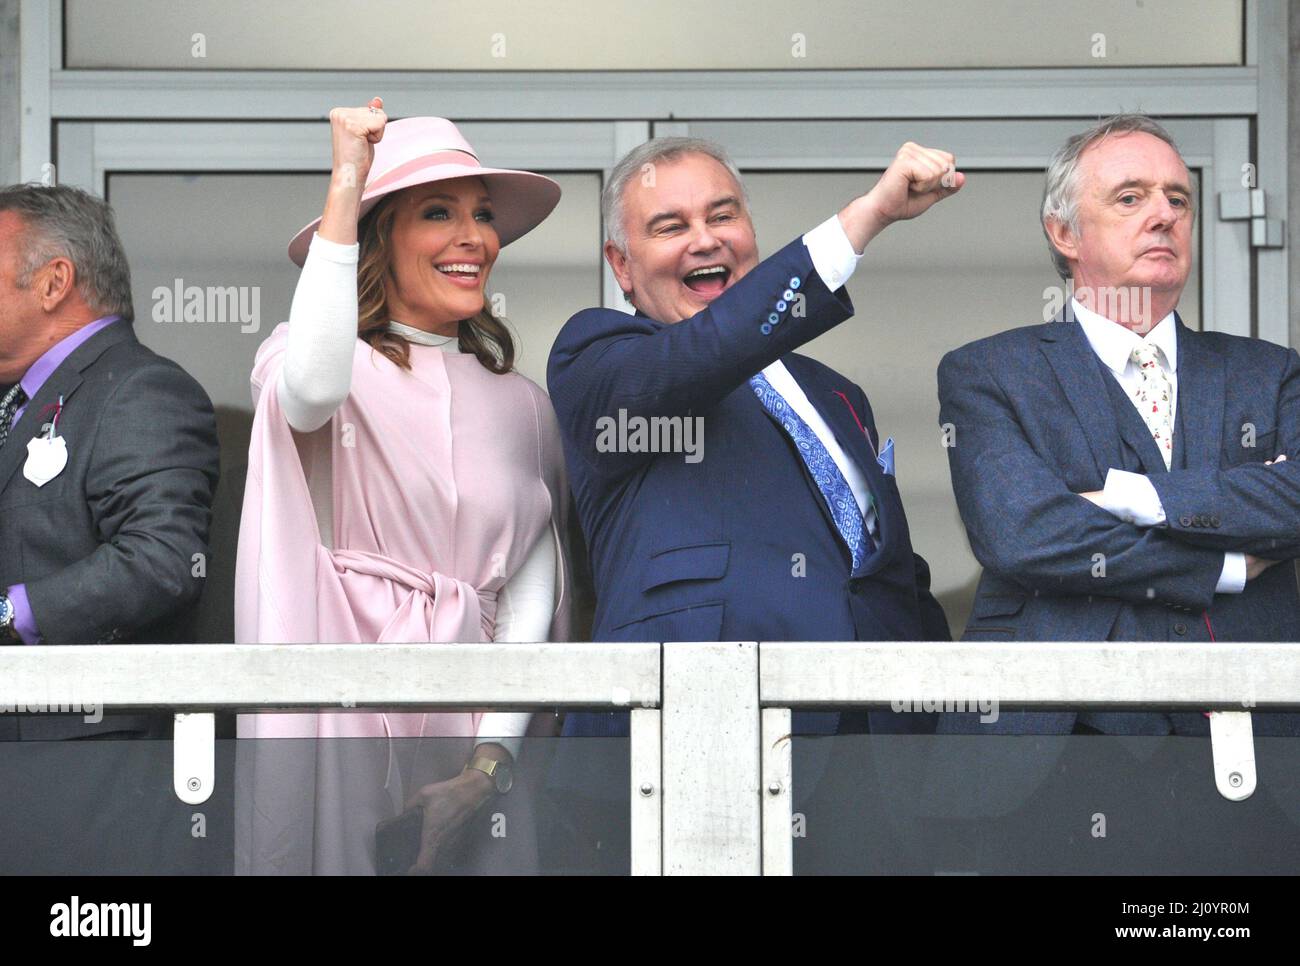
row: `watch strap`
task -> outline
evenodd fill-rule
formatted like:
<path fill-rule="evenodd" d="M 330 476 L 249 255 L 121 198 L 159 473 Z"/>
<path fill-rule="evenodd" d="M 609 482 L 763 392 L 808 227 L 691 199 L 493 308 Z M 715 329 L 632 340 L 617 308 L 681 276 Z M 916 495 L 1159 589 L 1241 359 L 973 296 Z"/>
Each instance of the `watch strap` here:
<path fill-rule="evenodd" d="M 484 756 L 475 756 L 462 768 L 462 773 L 472 769 L 480 771 L 487 775 L 492 781 L 497 791 L 503 793 L 509 790 L 509 784 L 504 790 L 501 786 L 503 779 L 508 780 L 511 766 L 496 759 Z"/>
<path fill-rule="evenodd" d="M 11 598 L 4 594 L 0 594 L 0 643 L 21 643 L 22 639 L 18 633 L 16 625 L 16 611 Z"/>

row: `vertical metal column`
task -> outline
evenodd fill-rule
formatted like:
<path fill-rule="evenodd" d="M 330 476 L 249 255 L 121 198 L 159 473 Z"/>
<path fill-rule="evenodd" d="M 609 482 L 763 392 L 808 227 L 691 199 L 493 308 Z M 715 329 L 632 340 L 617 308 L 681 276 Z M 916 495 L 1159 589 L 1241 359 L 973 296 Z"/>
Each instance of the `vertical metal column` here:
<path fill-rule="evenodd" d="M 631 874 L 636 875 L 657 876 L 662 874 L 663 816 L 662 812 L 663 788 L 661 713 L 659 709 L 636 708 L 631 711 L 630 738 L 631 810 Z"/>
<path fill-rule="evenodd" d="M 48 181 L 53 157 L 51 149 L 51 48 L 56 38 L 52 38 L 52 22 L 61 11 L 61 5 L 51 6 L 50 0 L 22 0 L 19 12 L 19 50 L 20 118 L 19 175 L 22 182 Z"/>
<path fill-rule="evenodd" d="M 763 708 L 762 716 L 762 874 L 767 875 L 793 875 L 792 798 L 792 765 L 791 710 L 787 708 Z"/>
<path fill-rule="evenodd" d="M 761 870 L 761 842 L 758 677 L 758 644 L 746 643 L 669 643 L 663 647 L 663 869 L 665 874 L 759 874 Z"/>

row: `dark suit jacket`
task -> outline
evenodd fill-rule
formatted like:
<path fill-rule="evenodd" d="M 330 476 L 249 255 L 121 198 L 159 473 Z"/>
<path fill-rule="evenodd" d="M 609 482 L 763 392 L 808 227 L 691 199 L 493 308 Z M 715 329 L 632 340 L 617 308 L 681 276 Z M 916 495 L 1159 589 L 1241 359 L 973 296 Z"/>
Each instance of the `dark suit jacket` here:
<path fill-rule="evenodd" d="M 1052 323 L 1013 330 L 963 346 L 944 357 L 938 370 L 942 421 L 956 432 L 949 456 L 954 490 L 974 554 L 984 567 L 966 640 L 1005 640 L 1284 641 L 1300 641 L 1300 602 L 1293 559 L 1300 556 L 1300 440 L 1300 359 L 1295 351 L 1255 339 L 1178 328 L 1178 399 L 1172 472 L 1166 469 L 1143 422 L 1098 360 L 1078 322 L 1062 316 Z M 1102 489 L 1110 467 L 1144 473 L 1152 480 L 1168 518 L 1168 526 L 1145 528 L 1127 523 L 1074 494 Z M 1241 595 L 1214 594 L 1227 550 L 1285 561 L 1249 583 Z M 1005 714 L 979 731 L 1070 733 L 1074 714 Z M 1255 715 L 1256 733 L 1293 733 L 1295 715 Z M 1193 732 L 1206 732 L 1202 714 L 1173 715 Z M 948 715 L 940 730 L 970 730 L 970 718 Z M 1269 468 L 1262 464 L 1281 452 L 1292 460 Z"/>
<path fill-rule="evenodd" d="M 205 392 L 183 369 L 140 344 L 127 321 L 115 322 L 94 335 L 67 357 L 30 401 L 0 452 L 0 588 L 23 582 L 44 645 L 132 642 L 174 643 L 192 640 L 189 618 L 203 586 L 212 498 L 218 475 L 218 446 L 213 408 Z M 97 726 L 82 724 L 80 715 L 25 714 L 0 718 L 0 737 L 59 738 L 122 730 L 147 730 L 153 726 L 140 716 L 109 716 Z M 45 407 L 64 397 L 58 432 L 67 440 L 68 464 L 58 476 L 38 489 L 22 475 L 28 443 L 51 417 Z"/>
<path fill-rule="evenodd" d="M 929 569 L 912 548 L 897 484 L 876 462 L 879 437 L 863 390 L 829 368 L 791 351 L 849 317 L 853 307 L 844 289 L 832 293 L 822 284 L 800 239 L 768 258 L 698 315 L 673 325 L 608 309 L 586 309 L 567 322 L 551 351 L 548 384 L 559 420 L 578 512 L 588 541 L 598 597 L 593 638 L 602 641 L 837 640 L 949 639 L 944 613 L 929 592 Z M 850 575 L 850 556 L 787 434 L 766 412 L 746 381 L 776 359 L 781 359 L 868 481 L 878 514 L 880 545 L 857 575 Z M 681 453 L 600 452 L 597 421 L 622 410 L 630 417 L 703 417 L 703 459 L 690 464 Z"/>

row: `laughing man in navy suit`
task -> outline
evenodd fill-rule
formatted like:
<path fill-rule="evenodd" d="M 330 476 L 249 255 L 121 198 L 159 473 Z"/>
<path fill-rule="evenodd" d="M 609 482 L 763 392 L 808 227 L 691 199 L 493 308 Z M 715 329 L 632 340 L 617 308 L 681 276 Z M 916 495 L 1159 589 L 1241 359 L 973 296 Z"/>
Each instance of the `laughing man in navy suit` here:
<path fill-rule="evenodd" d="M 851 317 L 854 309 L 844 286 L 869 241 L 892 222 L 918 216 L 965 181 L 948 153 L 905 144 L 873 189 L 761 262 L 740 173 L 718 145 L 696 139 L 666 138 L 649 141 L 626 156 L 613 171 L 602 197 L 607 259 L 635 313 L 590 308 L 569 319 L 551 351 L 547 380 L 559 421 L 578 512 L 589 545 L 597 598 L 594 641 L 948 640 L 944 611 L 930 593 L 928 565 L 913 552 L 894 472 L 892 441 L 881 441 L 864 391 L 848 379 L 794 350 Z M 620 841 L 619 806 L 593 786 L 598 775 L 618 787 L 617 762 L 597 762 L 598 747 L 587 746 L 582 755 L 560 754 L 551 785 L 566 788 L 566 800 L 606 801 L 581 822 L 581 837 Z M 628 715 L 576 714 L 565 720 L 565 735 L 627 735 Z M 863 717 L 796 712 L 795 733 L 864 731 Z M 871 713 L 872 730 L 933 730 L 932 715 Z M 815 787 L 817 766 L 799 765 L 803 789 Z"/>
<path fill-rule="evenodd" d="M 561 427 L 579 515 L 589 543 L 597 594 L 593 639 L 600 641 L 948 640 L 945 616 L 930 592 L 928 565 L 913 552 L 893 468 L 892 442 L 880 440 L 864 391 L 840 374 L 794 350 L 851 317 L 854 310 L 844 286 L 871 238 L 895 221 L 912 218 L 960 188 L 964 180 L 949 153 L 905 144 L 873 189 L 761 262 L 740 176 L 721 148 L 707 141 L 668 137 L 643 144 L 619 162 L 604 192 L 605 256 L 636 313 L 596 308 L 570 318 L 551 351 L 547 379 Z M 567 732 L 609 734 L 607 717 L 571 716 Z M 833 716 L 822 716 L 818 730 L 834 730 Z"/>

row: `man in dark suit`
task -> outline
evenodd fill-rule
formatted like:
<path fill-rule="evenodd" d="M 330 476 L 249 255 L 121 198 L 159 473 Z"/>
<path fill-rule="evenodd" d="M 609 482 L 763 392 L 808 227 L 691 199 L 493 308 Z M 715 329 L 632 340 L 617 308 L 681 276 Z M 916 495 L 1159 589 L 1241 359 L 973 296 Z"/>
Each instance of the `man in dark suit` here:
<path fill-rule="evenodd" d="M 975 554 L 984 567 L 967 639 L 1238 641 L 1300 641 L 1300 605 L 1293 559 L 1300 555 L 1300 464 L 1284 458 L 1300 449 L 1300 360 L 1296 352 L 1264 341 L 1187 329 L 1174 310 L 1190 271 L 1193 212 L 1188 170 L 1164 130 L 1148 118 L 1121 116 L 1070 140 L 1049 171 L 1043 223 L 1063 278 L 1073 278 L 1076 296 L 1055 321 L 978 340 L 947 355 L 939 367 L 940 420 L 953 428 L 950 465 L 956 497 Z M 1203 714 L 1116 719 L 1166 732 L 1171 724 L 1206 733 Z M 1071 713 L 1038 717 L 1036 726 L 1067 733 L 1076 721 Z M 1016 728 L 1016 716 L 1002 715 L 993 730 Z"/>
<path fill-rule="evenodd" d="M 566 323 L 550 353 L 548 383 L 560 423 L 577 507 L 589 544 L 597 597 L 593 637 L 597 641 L 890 640 L 949 639 L 944 613 L 929 592 L 929 567 L 913 552 L 893 469 L 892 443 L 879 438 L 865 393 L 845 377 L 794 350 L 852 316 L 853 306 L 843 286 L 870 239 L 894 221 L 917 216 L 964 183 L 950 154 L 905 144 L 873 190 L 760 263 L 744 190 L 735 167 L 717 145 L 693 139 L 656 139 L 631 152 L 613 171 L 603 197 L 607 259 L 636 314 L 607 309 L 585 309 Z M 566 723 L 566 734 L 625 734 L 626 716 L 574 715 Z M 796 715 L 795 730 L 835 731 L 835 715 Z"/>
<path fill-rule="evenodd" d="M 740 179 L 717 145 L 685 139 L 659 139 L 634 150 L 614 171 L 606 192 L 607 258 L 636 313 L 589 308 L 565 325 L 551 351 L 547 380 L 561 425 L 578 510 L 588 539 L 598 596 L 593 637 L 597 640 L 902 640 L 945 637 L 942 611 L 928 591 L 928 568 L 912 550 L 889 451 L 883 452 L 865 393 L 843 376 L 793 350 L 853 315 L 844 283 L 870 239 L 892 221 L 916 216 L 961 185 L 950 155 L 907 144 L 874 188 L 817 228 L 760 262 Z"/>
<path fill-rule="evenodd" d="M 201 387 L 178 366 L 142 346 L 134 336 L 129 269 L 107 204 L 75 188 L 25 185 L 0 190 L 0 425 L 0 641 L 15 646 L 191 641 L 190 617 L 204 582 L 211 501 L 219 473 L 214 409 Z M 60 855 L 84 869 L 90 856 L 73 858 L 77 845 L 95 842 L 106 816 L 156 817 L 170 798 L 170 776 L 145 769 L 156 756 L 118 741 L 99 742 L 91 755 L 57 747 L 8 749 L 15 762 L 35 770 L 26 783 L 6 775 L 3 809 L 14 834 L 4 836 L 4 863 L 36 868 L 58 867 Z M 20 713 L 0 716 L 0 738 L 12 741 L 169 736 L 169 716 Z M 44 822 L 46 849 L 23 828 L 20 812 L 30 815 L 35 795 L 65 820 Z M 49 767 L 75 756 L 93 771 L 78 778 L 77 791 L 55 788 Z M 119 857 L 129 867 L 152 850 L 135 842 L 136 853 Z M 97 847 L 123 840 L 120 829 L 99 838 Z"/>
<path fill-rule="evenodd" d="M 1054 322 L 1008 331 L 950 352 L 939 365 L 940 420 L 951 433 L 950 465 L 955 493 L 973 552 L 984 568 L 965 639 L 1003 641 L 1300 641 L 1300 605 L 1294 560 L 1300 553 L 1300 463 L 1285 459 L 1300 450 L 1300 359 L 1295 351 L 1259 340 L 1187 329 L 1174 311 L 1190 272 L 1194 199 L 1188 170 L 1167 132 L 1149 117 L 1120 115 L 1070 139 L 1049 166 L 1042 220 L 1060 277 L 1073 280 L 1074 296 Z M 939 733 L 1209 735 L 1208 717 L 1200 712 L 1094 712 L 1005 713 L 985 725 L 972 715 L 945 715 Z M 1007 771 L 986 785 L 1005 792 L 1005 807 L 1046 774 L 1055 759 L 1028 760 L 1024 746 L 1005 752 L 1027 771 L 1017 791 Z M 1297 715 L 1255 714 L 1256 735 L 1294 734 Z M 1194 779 L 1210 783 L 1209 769 Z"/>

